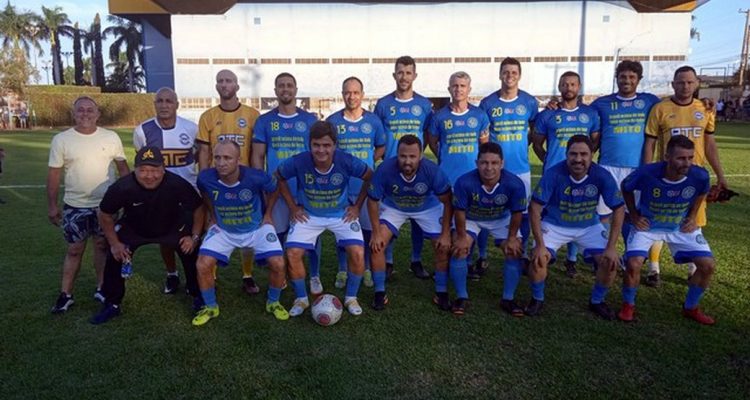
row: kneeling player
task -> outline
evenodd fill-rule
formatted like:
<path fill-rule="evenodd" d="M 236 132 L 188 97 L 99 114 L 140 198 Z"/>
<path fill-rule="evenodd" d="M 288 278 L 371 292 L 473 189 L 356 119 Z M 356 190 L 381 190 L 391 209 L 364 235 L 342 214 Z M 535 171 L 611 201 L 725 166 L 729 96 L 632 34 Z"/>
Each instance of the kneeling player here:
<path fill-rule="evenodd" d="M 435 253 L 435 284 L 438 298 L 445 297 L 447 302 L 447 260 L 450 247 L 451 194 L 447 176 L 434 162 L 422 158 L 422 144 L 415 135 L 405 135 L 398 141 L 397 156 L 384 161 L 375 172 L 368 193 L 369 197 L 367 202 L 370 220 L 373 227 L 372 237 L 369 244 L 372 250 L 371 261 L 375 291 L 374 310 L 383 310 L 388 301 L 385 291 L 386 271 L 386 247 L 393 237 L 397 235 L 402 224 L 408 219 L 415 221 L 424 233 L 432 242 Z M 379 211 L 379 201 L 382 201 L 382 207 Z"/>
<path fill-rule="evenodd" d="M 197 265 L 199 285 L 205 304 L 192 321 L 193 325 L 200 326 L 219 315 L 219 308 L 216 299 L 214 272 L 214 265 L 228 266 L 230 254 L 237 248 L 254 250 L 256 260 L 265 260 L 269 268 L 269 286 L 266 310 L 280 320 L 288 319 L 289 315 L 279 300 L 285 277 L 283 252 L 273 226 L 271 211 L 278 196 L 276 180 L 261 170 L 239 165 L 240 147 L 235 142 L 227 140 L 218 143 L 213 150 L 214 167 L 201 171 L 198 177 L 198 187 L 215 223 L 209 229 L 200 250 Z M 267 197 L 265 215 L 262 211 L 264 191 Z"/>
<path fill-rule="evenodd" d="M 277 172 L 280 179 L 280 190 L 290 209 L 290 217 L 294 222 L 290 228 L 286 244 L 286 254 L 289 261 L 289 273 L 296 297 L 294 304 L 289 313 L 292 317 L 300 315 L 310 306 L 304 282 L 306 274 L 302 258 L 307 250 L 314 249 L 316 241 L 325 230 L 333 232 L 337 241 L 337 245 L 346 249 L 349 268 L 344 305 L 352 315 L 359 315 L 363 312 L 357 300 L 357 294 L 364 274 L 364 245 L 361 227 L 358 220 L 359 212 L 366 196 L 366 189 L 372 174 L 371 169 L 362 161 L 336 148 L 337 137 L 333 126 L 329 123 L 319 121 L 312 125 L 310 132 L 310 150 L 296 155 L 281 164 Z M 349 203 L 348 187 L 350 178 L 360 178 L 365 182 L 354 205 Z M 296 178 L 297 184 L 297 200 L 293 199 L 285 180 Z"/>
<path fill-rule="evenodd" d="M 523 212 L 526 208 L 526 193 L 523 181 L 515 175 L 503 169 L 503 156 L 501 147 L 495 143 L 485 143 L 480 146 L 476 169 L 461 176 L 457 179 L 453 192 L 455 235 L 453 243 L 453 254 L 450 260 L 450 273 L 458 297 L 452 307 L 453 313 L 460 315 L 464 313 L 468 294 L 466 288 L 467 269 L 465 261 L 472 243 L 481 230 L 486 230 L 500 243 L 505 256 L 503 297 L 501 303 L 502 309 L 515 316 L 523 316 L 523 311 L 514 301 L 515 290 L 520 279 L 522 247 L 520 237 L 520 229 Z"/>
<path fill-rule="evenodd" d="M 525 310 L 526 315 L 535 316 L 542 311 L 544 300 L 544 288 L 548 265 L 559 248 L 566 243 L 574 242 L 584 249 L 584 259 L 589 261 L 593 258 L 597 268 L 596 277 L 589 304 L 589 309 L 602 318 L 609 320 L 614 319 L 614 314 L 604 301 L 615 274 L 618 258 L 616 245 L 624 216 L 622 196 L 614 179 L 609 172 L 592 162 L 593 143 L 588 136 L 576 135 L 569 139 L 566 152 L 566 160 L 555 165 L 545 171 L 533 194 L 529 212 L 531 225 L 536 240 L 529 276 L 532 292 L 532 299 Z M 609 233 L 600 222 L 596 210 L 600 195 L 608 207 L 614 211 Z"/>
<path fill-rule="evenodd" d="M 714 319 L 702 313 L 698 306 L 700 300 L 715 270 L 715 261 L 709 246 L 696 223 L 698 211 L 709 189 L 710 182 L 708 172 L 703 168 L 693 165 L 695 144 L 685 136 L 673 136 L 668 143 L 665 156 L 665 161 L 642 166 L 626 178 L 622 185 L 623 194 L 634 229 L 627 239 L 627 270 L 623 284 L 623 306 L 617 316 L 624 321 L 632 321 L 634 317 L 636 292 L 640 278 L 640 270 L 650 247 L 655 241 L 666 241 L 676 263 L 694 262 L 697 269 L 690 279 L 688 292 L 682 311 L 684 316 L 706 325 L 714 324 Z M 641 190 L 640 204 L 635 206 L 634 190 Z"/>

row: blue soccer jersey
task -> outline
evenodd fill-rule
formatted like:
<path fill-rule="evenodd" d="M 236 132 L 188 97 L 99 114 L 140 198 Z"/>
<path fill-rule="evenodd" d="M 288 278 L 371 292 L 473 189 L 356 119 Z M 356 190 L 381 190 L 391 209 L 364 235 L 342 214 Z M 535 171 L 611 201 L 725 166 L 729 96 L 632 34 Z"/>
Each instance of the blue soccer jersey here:
<path fill-rule="evenodd" d="M 263 216 L 263 192 L 269 193 L 277 190 L 277 182 L 272 176 L 260 170 L 240 165 L 240 172 L 239 181 L 235 185 L 229 186 L 220 181 L 215 168 L 209 168 L 202 171 L 198 174 L 197 186 L 202 193 L 209 198 L 213 206 L 214 217 L 218 225 L 224 230 L 231 233 L 246 233 L 254 231 L 261 225 Z"/>
<path fill-rule="evenodd" d="M 296 177 L 297 191 L 296 199 L 298 204 L 301 204 L 309 215 L 321 217 L 342 217 L 345 213 L 345 209 L 350 205 L 348 189 L 350 179 L 354 177 L 361 178 L 366 174 L 368 167 L 364 162 L 340 150 L 336 150 L 333 155 L 333 163 L 329 171 L 318 171 L 315 167 L 311 152 L 304 152 L 284 161 L 279 167 L 278 172 L 286 181 Z"/>
<path fill-rule="evenodd" d="M 490 122 L 490 141 L 497 143 L 501 146 L 504 156 L 504 169 L 518 175 L 530 172 L 530 167 L 528 153 L 529 133 L 530 125 L 537 117 L 539 105 L 537 100 L 525 91 L 519 90 L 517 97 L 511 100 L 500 99 L 499 93 L 495 92 L 486 97 L 481 101 L 480 106 L 488 115 Z"/>
<path fill-rule="evenodd" d="M 485 112 L 478 107 L 471 105 L 465 112 L 458 114 L 452 111 L 450 105 L 446 105 L 435 113 L 430 122 L 428 131 L 439 141 L 438 160 L 440 168 L 446 173 L 452 186 L 460 176 L 473 169 L 478 155 L 480 138 L 488 133 L 489 120 Z"/>
<path fill-rule="evenodd" d="M 594 101 L 591 105 L 598 113 L 601 123 L 601 136 L 599 164 L 616 167 L 637 168 L 641 163 L 642 150 L 645 137 L 645 128 L 648 115 L 652 107 L 661 100 L 657 97 L 648 93 L 639 93 L 631 98 L 623 98 L 615 94 L 601 97 Z"/>
<path fill-rule="evenodd" d="M 394 157 L 385 160 L 375 172 L 368 190 L 368 196 L 375 201 L 381 201 L 386 206 L 406 212 L 420 212 L 435 207 L 440 204 L 438 197 L 450 191 L 450 184 L 446 175 L 433 161 L 424 158 L 421 160 L 415 176 L 408 180 L 400 173 L 398 166 L 398 159 Z"/>
<path fill-rule="evenodd" d="M 432 111 L 432 103 L 426 98 L 415 93 L 411 99 L 407 100 L 400 100 L 396 98 L 394 92 L 378 100 L 374 112 L 382 121 L 386 134 L 386 149 L 384 158 L 391 158 L 397 156 L 397 144 L 401 137 L 408 134 L 417 136 L 424 145 L 424 139 L 423 132 L 427 128 Z"/>
<path fill-rule="evenodd" d="M 612 175 L 599 165 L 592 163 L 586 176 L 579 181 L 575 181 L 569 174 L 566 162 L 560 162 L 545 171 L 532 196 L 532 200 L 544 206 L 542 220 L 557 226 L 572 228 L 583 228 L 599 224 L 599 217 L 596 210 L 600 195 L 608 207 L 613 210 L 624 204 L 622 195 Z"/>
<path fill-rule="evenodd" d="M 544 169 L 545 171 L 560 162 L 566 159 L 566 149 L 568 141 L 573 135 L 582 135 L 591 136 L 591 134 L 600 130 L 600 120 L 598 114 L 594 108 L 581 104 L 574 109 L 570 110 L 560 108 L 556 110 L 545 110 L 540 113 L 536 120 L 535 127 L 535 134 L 546 137 L 546 156 L 544 161 Z"/>
<path fill-rule="evenodd" d="M 664 176 L 666 169 L 666 162 L 658 162 L 640 167 L 626 177 L 622 184 L 622 190 L 630 192 L 636 190 L 640 190 L 640 200 L 637 206 L 639 213 L 649 220 L 650 231 L 672 232 L 678 230 L 682 221 L 688 214 L 695 199 L 709 191 L 710 181 L 708 171 L 702 167 L 692 166 L 685 177 L 676 182 L 668 181 Z"/>
<path fill-rule="evenodd" d="M 467 220 L 478 221 L 488 221 L 506 218 L 513 212 L 522 212 L 526 210 L 527 201 L 525 187 L 523 181 L 515 175 L 502 169 L 500 179 L 490 191 L 482 185 L 481 178 L 476 168 L 458 178 L 453 190 L 453 209 L 465 211 Z"/>
<path fill-rule="evenodd" d="M 381 120 L 373 113 L 364 110 L 363 114 L 357 121 L 351 121 L 344 116 L 344 111 L 341 110 L 327 117 L 327 122 L 331 123 L 336 129 L 337 133 L 337 147 L 341 150 L 350 154 L 364 162 L 372 169 L 374 168 L 374 152 L 375 148 L 385 146 L 386 142 L 385 132 Z M 348 191 L 352 201 L 356 200 L 362 186 L 362 180 L 358 178 L 354 178 L 350 180 Z"/>

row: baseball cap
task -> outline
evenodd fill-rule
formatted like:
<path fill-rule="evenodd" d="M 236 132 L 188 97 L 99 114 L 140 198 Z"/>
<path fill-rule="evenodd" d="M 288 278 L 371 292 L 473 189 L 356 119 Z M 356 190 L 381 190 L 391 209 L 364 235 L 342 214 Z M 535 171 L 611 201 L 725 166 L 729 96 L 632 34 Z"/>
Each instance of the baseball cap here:
<path fill-rule="evenodd" d="M 143 165 L 160 166 L 164 165 L 162 153 L 161 153 L 160 149 L 154 146 L 145 146 L 139 150 L 136 154 L 135 159 L 135 167 Z"/>

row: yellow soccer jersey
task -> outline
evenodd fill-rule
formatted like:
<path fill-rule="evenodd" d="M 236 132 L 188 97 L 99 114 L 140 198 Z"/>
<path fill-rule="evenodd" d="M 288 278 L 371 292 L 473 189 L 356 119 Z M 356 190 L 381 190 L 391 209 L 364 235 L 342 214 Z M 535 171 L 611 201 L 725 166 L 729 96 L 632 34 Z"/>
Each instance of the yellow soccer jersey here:
<path fill-rule="evenodd" d="M 232 140 L 239 144 L 241 148 L 240 164 L 249 166 L 254 125 L 259 116 L 259 112 L 250 106 L 245 105 L 241 105 L 236 110 L 232 111 L 223 110 L 220 106 L 213 107 L 203 113 L 200 118 L 199 123 L 199 131 L 196 140 L 201 143 L 207 144 L 212 147 L 221 140 Z"/>
<path fill-rule="evenodd" d="M 666 99 L 655 105 L 649 115 L 646 128 L 646 135 L 657 140 L 657 146 L 654 155 L 655 160 L 663 159 L 667 144 L 671 137 L 675 135 L 683 135 L 689 138 L 695 145 L 695 151 L 694 164 L 704 167 L 706 163 L 705 150 L 705 135 L 713 135 L 715 128 L 715 115 L 707 111 L 702 101 L 695 99 L 688 105 L 679 105 L 670 99 Z"/>

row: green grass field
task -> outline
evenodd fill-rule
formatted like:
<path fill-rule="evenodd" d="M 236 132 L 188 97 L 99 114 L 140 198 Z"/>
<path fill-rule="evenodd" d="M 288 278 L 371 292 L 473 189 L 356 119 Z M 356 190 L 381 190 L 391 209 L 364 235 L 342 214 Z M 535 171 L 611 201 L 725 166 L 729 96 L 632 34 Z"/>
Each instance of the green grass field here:
<path fill-rule="evenodd" d="M 319 328 L 308 315 L 280 323 L 264 312 L 264 295 L 250 297 L 241 292 L 238 260 L 219 273 L 221 316 L 200 329 L 191 326 L 190 298 L 182 294 L 169 296 L 160 293 L 165 273 L 154 245 L 139 250 L 134 259 L 135 276 L 128 282 L 122 316 L 102 326 L 91 326 L 87 320 L 100 307 L 92 298 L 95 282 L 90 256 L 86 257 L 76 286 L 76 304 L 65 316 L 48 313 L 58 294 L 61 264 L 65 247 L 61 232 L 47 222 L 44 185 L 49 142 L 54 132 L 0 132 L 0 144 L 7 152 L 0 188 L 0 253 L 0 399 L 222 398 L 407 398 L 411 399 L 476 398 L 750 398 L 750 274 L 748 270 L 750 235 L 750 125 L 724 123 L 718 130 L 721 156 L 731 187 L 742 195 L 726 205 L 711 205 L 706 235 L 718 259 L 718 272 L 701 306 L 719 322 L 710 328 L 682 318 L 679 311 L 686 292 L 685 269 L 675 267 L 663 252 L 663 286 L 658 289 L 642 287 L 638 294 L 639 322 L 631 324 L 598 320 L 585 309 L 593 279 L 583 266 L 577 278 L 568 280 L 560 269 L 552 267 L 547 286 L 547 303 L 543 317 L 515 319 L 499 311 L 498 303 L 501 291 L 501 256 L 493 248 L 490 273 L 480 283 L 469 283 L 472 304 L 464 318 L 438 311 L 431 303 L 432 281 L 418 281 L 408 273 L 409 240 L 398 240 L 396 278 L 389 285 L 390 306 L 378 314 L 367 306 L 361 318 L 345 314 L 338 326 Z M 323 279 L 326 290 L 342 297 L 343 291 L 334 289 L 335 263 L 331 237 L 325 237 Z M 620 308 L 620 279 L 609 294 L 609 303 Z M 519 287 L 518 298 L 525 303 L 530 295 L 525 277 Z M 133 154 L 130 131 L 120 130 L 130 158 Z M 373 290 L 363 287 L 360 293 L 363 306 L 371 303 Z M 289 306 L 294 295 L 286 289 L 281 301 Z M 266 270 L 256 268 L 260 283 L 266 285 Z M 425 265 L 431 263 L 431 251 L 425 250 Z"/>

